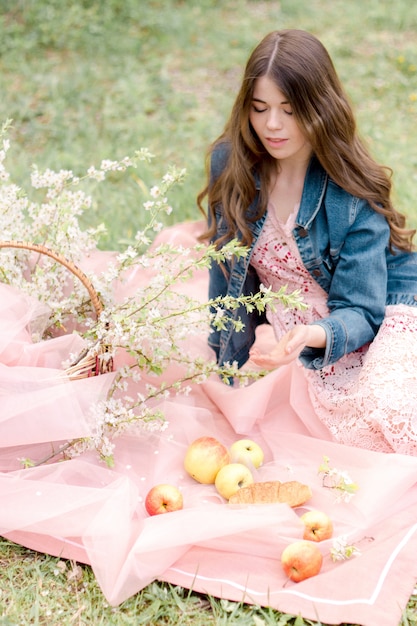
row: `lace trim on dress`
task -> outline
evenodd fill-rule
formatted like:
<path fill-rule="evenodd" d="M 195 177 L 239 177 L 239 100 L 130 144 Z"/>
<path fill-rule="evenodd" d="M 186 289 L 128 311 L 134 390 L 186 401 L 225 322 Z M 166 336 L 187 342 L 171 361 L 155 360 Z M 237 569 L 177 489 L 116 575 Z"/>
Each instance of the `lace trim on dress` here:
<path fill-rule="evenodd" d="M 328 427 L 336 440 L 342 443 L 377 451 L 402 453 L 413 455 L 417 455 L 417 308 L 403 305 L 387 306 L 386 316 L 377 335 L 367 351 L 348 354 L 330 369 L 326 368 L 320 372 L 308 372 L 310 397 L 317 414 Z"/>

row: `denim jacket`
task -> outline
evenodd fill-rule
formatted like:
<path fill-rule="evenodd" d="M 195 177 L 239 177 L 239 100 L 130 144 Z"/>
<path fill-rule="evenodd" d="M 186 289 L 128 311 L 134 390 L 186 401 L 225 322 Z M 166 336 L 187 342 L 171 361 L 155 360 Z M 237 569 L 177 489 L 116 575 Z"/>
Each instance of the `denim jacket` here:
<path fill-rule="evenodd" d="M 314 322 L 324 328 L 326 335 L 326 347 L 322 349 L 306 347 L 300 354 L 300 360 L 308 369 L 320 369 L 339 360 L 345 354 L 355 350 L 373 340 L 383 320 L 387 304 L 417 305 L 417 253 L 399 252 L 393 255 L 389 250 L 389 227 L 385 218 L 370 207 L 367 201 L 357 198 L 343 190 L 329 177 L 316 158 L 312 156 L 306 176 L 300 205 L 293 232 L 304 265 L 314 279 L 328 294 L 327 304 L 330 316 Z M 215 352 L 219 364 L 237 362 L 240 368 L 248 359 L 250 349 L 255 339 L 256 326 L 267 321 L 265 315 L 257 312 L 249 313 L 241 306 L 232 311 L 225 309 L 226 328 L 220 331 L 212 328 L 208 342 Z M 225 264 L 226 273 L 217 262 L 211 266 L 209 280 L 209 297 L 250 295 L 259 292 L 259 278 L 250 263 L 252 252 L 267 215 L 249 224 L 254 237 L 248 256 Z M 220 144 L 213 152 L 211 160 L 211 180 L 215 180 L 224 168 L 229 152 L 228 144 Z M 227 229 L 220 205 L 215 209 L 217 229 L 213 242 L 226 233 Z M 249 219 L 254 213 L 258 202 L 259 182 L 255 177 L 258 194 L 246 213 Z M 245 328 L 237 333 L 230 320 L 240 318 Z"/>

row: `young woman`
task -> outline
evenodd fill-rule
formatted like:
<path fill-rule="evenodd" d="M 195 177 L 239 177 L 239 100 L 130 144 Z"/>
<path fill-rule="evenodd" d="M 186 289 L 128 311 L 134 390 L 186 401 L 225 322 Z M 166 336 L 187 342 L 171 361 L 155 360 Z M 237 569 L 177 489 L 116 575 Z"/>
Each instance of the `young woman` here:
<path fill-rule="evenodd" d="M 242 308 L 229 314 L 244 321 L 245 331 L 237 333 L 230 322 L 223 331 L 212 330 L 209 341 L 220 363 L 237 361 L 240 367 L 247 362 L 267 369 L 304 367 L 302 379 L 297 374 L 297 384 L 305 385 L 316 415 L 337 441 L 378 450 L 417 454 L 417 255 L 411 250 L 414 231 L 406 228 L 405 219 L 392 205 L 390 171 L 376 163 L 358 136 L 353 112 L 327 51 L 313 35 L 297 29 L 272 32 L 259 43 L 248 60 L 242 83 L 224 132 L 210 149 L 210 181 L 198 198 L 200 209 L 207 195 L 209 209 L 207 230 L 203 237 L 220 246 L 235 237 L 251 249 L 247 257 L 210 269 L 209 296 L 255 293 L 262 284 L 275 290 L 286 284 L 289 292 L 300 290 L 308 306 L 307 310 L 289 310 L 279 304 L 265 316 L 274 329 L 276 343 L 265 353 L 252 349 L 256 327 L 266 319 L 255 312 L 249 315 Z M 280 384 L 277 392 L 285 402 L 286 392 Z"/>

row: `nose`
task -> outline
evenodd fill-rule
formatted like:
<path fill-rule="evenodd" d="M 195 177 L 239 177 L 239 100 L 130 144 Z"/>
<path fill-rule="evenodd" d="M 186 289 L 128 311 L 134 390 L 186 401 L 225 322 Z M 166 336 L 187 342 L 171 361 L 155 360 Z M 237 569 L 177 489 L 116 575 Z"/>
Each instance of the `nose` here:
<path fill-rule="evenodd" d="M 282 116 L 282 112 L 278 110 L 271 108 L 268 115 L 267 122 L 267 128 L 270 130 L 281 129 L 283 125 Z"/>

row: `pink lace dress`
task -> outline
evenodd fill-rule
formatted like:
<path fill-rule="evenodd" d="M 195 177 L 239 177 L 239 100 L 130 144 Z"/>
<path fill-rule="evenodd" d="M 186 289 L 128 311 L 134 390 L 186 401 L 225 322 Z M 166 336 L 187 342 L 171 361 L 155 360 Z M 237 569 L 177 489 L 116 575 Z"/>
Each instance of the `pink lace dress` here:
<path fill-rule="evenodd" d="M 349 445 L 380 451 L 417 455 L 417 307 L 398 306 L 387 306 L 385 319 L 375 339 L 371 344 L 345 356 L 337 362 L 318 371 L 303 369 L 305 383 L 312 404 L 319 420 L 324 423 L 336 441 Z M 268 311 L 268 319 L 272 326 L 277 340 L 297 323 L 308 324 L 327 315 L 327 294 L 314 280 L 304 266 L 292 233 L 298 206 L 284 224 L 277 217 L 271 204 L 264 227 L 256 244 L 251 261 L 264 285 L 277 290 L 286 283 L 289 293 L 299 289 L 309 307 L 306 311 L 288 310 L 278 302 L 275 311 Z"/>

